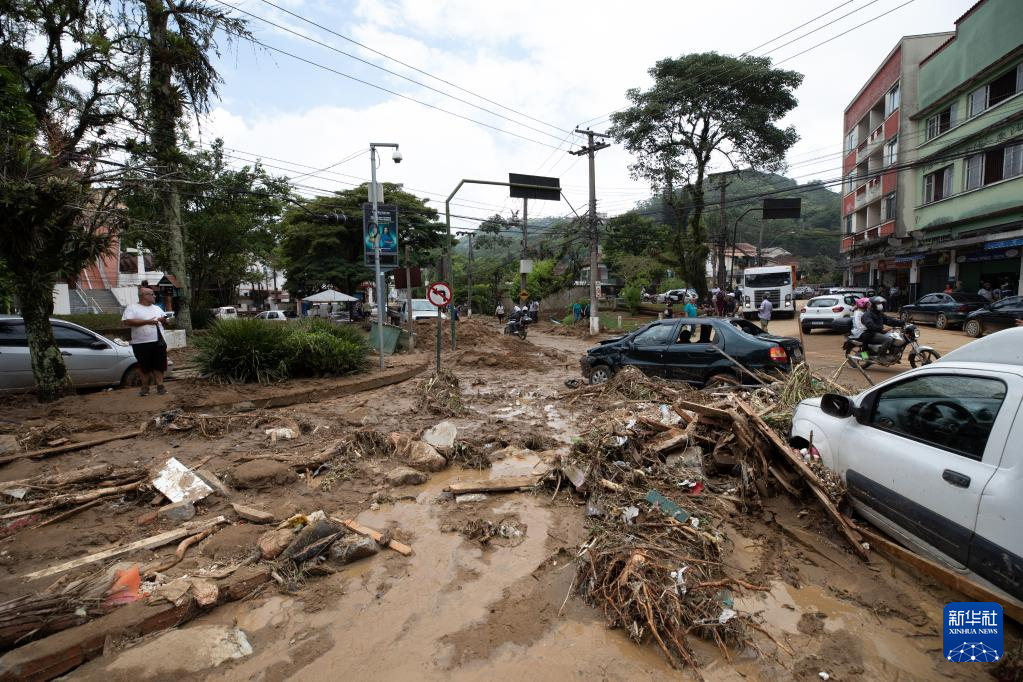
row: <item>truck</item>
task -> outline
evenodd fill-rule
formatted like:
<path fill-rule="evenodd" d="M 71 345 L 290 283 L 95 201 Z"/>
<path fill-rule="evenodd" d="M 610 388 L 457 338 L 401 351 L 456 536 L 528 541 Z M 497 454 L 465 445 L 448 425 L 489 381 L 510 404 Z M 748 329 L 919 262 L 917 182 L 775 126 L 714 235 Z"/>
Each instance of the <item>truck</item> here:
<path fill-rule="evenodd" d="M 1023 488 L 1023 327 L 1001 331 L 952 351 L 935 362 L 898 375 L 855 396 L 831 394 L 802 401 L 793 413 L 790 443 L 838 474 L 845 484 L 853 510 L 905 546 L 991 589 L 1005 600 L 1023 601 L 1023 508 L 1020 504 Z"/>
<path fill-rule="evenodd" d="M 796 266 L 786 265 L 784 266 L 772 266 L 750 267 L 743 272 L 741 306 L 741 311 L 744 316 L 751 317 L 755 315 L 765 297 L 773 304 L 773 316 L 794 318 L 796 313 L 796 308 L 794 287 L 796 279 Z"/>
<path fill-rule="evenodd" d="M 433 320 L 437 318 L 439 313 L 442 318 L 447 317 L 440 313 L 439 309 L 428 300 L 424 299 L 411 299 L 411 309 L 413 321 L 426 320 Z M 402 325 L 407 324 L 408 320 L 408 300 L 398 300 L 395 306 L 388 307 L 388 318 L 392 323 Z"/>

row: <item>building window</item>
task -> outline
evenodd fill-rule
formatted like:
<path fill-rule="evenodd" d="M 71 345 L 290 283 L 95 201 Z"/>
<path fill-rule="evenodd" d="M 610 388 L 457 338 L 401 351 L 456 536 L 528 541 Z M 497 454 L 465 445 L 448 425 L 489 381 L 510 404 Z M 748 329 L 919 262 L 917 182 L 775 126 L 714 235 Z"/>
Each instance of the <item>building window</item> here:
<path fill-rule="evenodd" d="M 896 201 L 896 195 L 894 192 L 884 196 L 882 204 L 882 220 L 886 221 L 895 219 Z"/>
<path fill-rule="evenodd" d="M 852 192 L 855 186 L 856 178 L 856 169 L 852 170 L 847 177 L 847 186 L 846 193 Z"/>
<path fill-rule="evenodd" d="M 970 190 L 995 183 L 1008 178 L 1023 175 L 1023 143 L 1018 143 L 1001 148 L 992 150 L 966 158 L 966 189 Z"/>
<path fill-rule="evenodd" d="M 883 163 L 886 166 L 890 165 L 896 162 L 897 158 L 898 137 L 896 136 L 884 146 Z"/>
<path fill-rule="evenodd" d="M 924 203 L 931 203 L 945 198 L 952 195 L 952 175 L 953 167 L 950 165 L 924 176 Z"/>
<path fill-rule="evenodd" d="M 846 138 L 846 151 L 851 151 L 855 149 L 857 144 L 857 132 L 855 128 L 850 132 L 849 132 Z"/>
<path fill-rule="evenodd" d="M 953 104 L 947 108 L 935 115 L 927 119 L 926 128 L 926 139 L 929 140 L 951 129 L 955 124 L 956 106 Z"/>
<path fill-rule="evenodd" d="M 846 216 L 846 234 L 852 234 L 854 230 L 853 229 L 853 216 L 854 215 L 850 214 Z"/>
<path fill-rule="evenodd" d="M 987 109 L 1023 91 L 1023 63 L 1000 76 L 990 83 L 975 90 L 969 96 L 969 117 L 975 116 Z"/>
<path fill-rule="evenodd" d="M 885 100 L 885 119 L 899 107 L 899 84 L 897 83 L 887 94 Z"/>

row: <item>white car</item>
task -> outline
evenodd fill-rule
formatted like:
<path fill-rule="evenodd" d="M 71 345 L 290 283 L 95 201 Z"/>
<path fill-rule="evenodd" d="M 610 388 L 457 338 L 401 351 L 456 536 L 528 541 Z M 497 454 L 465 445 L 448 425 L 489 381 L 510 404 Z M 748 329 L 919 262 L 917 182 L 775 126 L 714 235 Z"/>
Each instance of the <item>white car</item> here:
<path fill-rule="evenodd" d="M 212 309 L 213 316 L 217 319 L 237 319 L 238 316 L 236 308 L 230 306 L 221 307 Z"/>
<path fill-rule="evenodd" d="M 255 319 L 266 320 L 280 322 L 286 322 L 288 321 L 284 311 L 263 311 L 258 314 Z"/>
<path fill-rule="evenodd" d="M 808 301 L 800 312 L 800 325 L 804 334 L 809 334 L 815 329 L 821 329 L 830 330 L 835 320 L 852 317 L 855 306 L 856 297 L 850 294 L 837 294 L 815 297 Z"/>
<path fill-rule="evenodd" d="M 1005 330 L 965 345 L 933 363 L 899 375 L 852 397 L 829 395 L 800 402 L 794 413 L 790 444 L 799 448 L 815 447 L 824 465 L 838 473 L 848 488 L 848 497 L 855 511 L 899 541 L 930 558 L 1018 600 L 1023 600 L 1023 455 L 1023 328 Z"/>

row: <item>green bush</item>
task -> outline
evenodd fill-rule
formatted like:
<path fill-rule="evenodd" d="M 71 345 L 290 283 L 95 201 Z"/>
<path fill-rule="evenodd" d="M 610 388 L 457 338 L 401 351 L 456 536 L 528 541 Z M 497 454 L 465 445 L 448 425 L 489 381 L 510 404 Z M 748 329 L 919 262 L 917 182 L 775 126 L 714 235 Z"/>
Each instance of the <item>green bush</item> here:
<path fill-rule="evenodd" d="M 120 314 L 110 313 L 100 313 L 98 314 L 88 313 L 82 314 L 52 315 L 53 318 L 70 322 L 94 331 L 116 329 L 125 327 Z"/>
<path fill-rule="evenodd" d="M 219 320 L 193 341 L 197 351 L 196 359 L 202 373 L 215 382 L 238 383 L 269 383 L 293 377 L 348 373 L 363 369 L 369 348 L 363 331 L 351 325 L 338 325 L 322 320 L 305 320 L 294 325 L 254 319 Z"/>
<path fill-rule="evenodd" d="M 232 319 L 218 321 L 209 327 L 205 334 L 194 338 L 194 344 L 197 350 L 196 361 L 202 374 L 208 376 L 212 381 L 228 383 L 247 383 L 251 382 L 268 383 L 284 380 L 289 376 L 288 362 L 291 357 L 291 347 L 288 341 L 292 332 L 287 325 L 266 322 L 254 319 Z"/>
<path fill-rule="evenodd" d="M 637 311 L 642 298 L 640 287 L 634 284 L 631 284 L 622 290 L 622 295 L 631 314 L 635 314 Z"/>

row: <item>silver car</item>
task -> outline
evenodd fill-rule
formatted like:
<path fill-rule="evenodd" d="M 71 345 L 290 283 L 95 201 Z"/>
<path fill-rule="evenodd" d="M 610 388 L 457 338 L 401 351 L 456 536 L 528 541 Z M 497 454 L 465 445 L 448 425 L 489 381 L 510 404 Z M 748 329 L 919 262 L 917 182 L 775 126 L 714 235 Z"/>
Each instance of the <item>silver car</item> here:
<path fill-rule="evenodd" d="M 75 388 L 138 385 L 136 361 L 130 345 L 122 341 L 113 341 L 76 324 L 59 320 L 51 320 L 54 336 Z M 0 316 L 0 393 L 26 392 L 34 389 L 34 380 L 24 321 L 20 316 Z M 168 362 L 168 371 L 172 368 Z"/>

